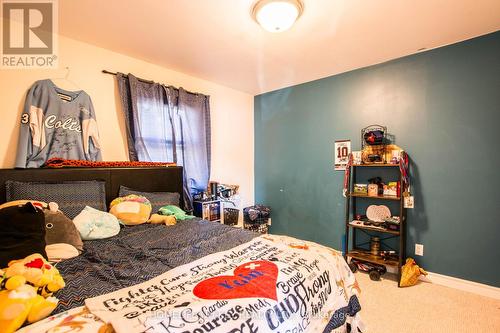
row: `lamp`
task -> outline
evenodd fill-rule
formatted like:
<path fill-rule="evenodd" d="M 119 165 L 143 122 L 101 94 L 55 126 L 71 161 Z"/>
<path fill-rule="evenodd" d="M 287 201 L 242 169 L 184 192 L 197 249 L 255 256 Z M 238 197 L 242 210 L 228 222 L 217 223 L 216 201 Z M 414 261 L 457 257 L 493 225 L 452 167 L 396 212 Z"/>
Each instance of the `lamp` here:
<path fill-rule="evenodd" d="M 253 5 L 252 14 L 253 18 L 266 30 L 270 32 L 280 32 L 290 29 L 295 22 L 302 13 L 304 8 L 302 2 L 299 0 L 259 0 Z"/>

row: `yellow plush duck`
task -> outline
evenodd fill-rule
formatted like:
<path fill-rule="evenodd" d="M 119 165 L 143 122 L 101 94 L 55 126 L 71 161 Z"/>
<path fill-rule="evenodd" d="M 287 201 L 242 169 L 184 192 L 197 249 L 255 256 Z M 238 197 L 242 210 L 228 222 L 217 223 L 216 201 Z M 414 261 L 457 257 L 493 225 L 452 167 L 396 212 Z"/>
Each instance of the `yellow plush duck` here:
<path fill-rule="evenodd" d="M 55 308 L 58 302 L 57 298 L 51 296 L 51 294 L 65 286 L 64 282 L 57 269 L 49 263 L 39 254 L 33 254 L 21 260 L 11 261 L 6 269 L 0 271 L 1 278 L 0 287 L 0 333 L 8 333 L 16 331 L 24 322 L 33 323 L 48 316 Z"/>

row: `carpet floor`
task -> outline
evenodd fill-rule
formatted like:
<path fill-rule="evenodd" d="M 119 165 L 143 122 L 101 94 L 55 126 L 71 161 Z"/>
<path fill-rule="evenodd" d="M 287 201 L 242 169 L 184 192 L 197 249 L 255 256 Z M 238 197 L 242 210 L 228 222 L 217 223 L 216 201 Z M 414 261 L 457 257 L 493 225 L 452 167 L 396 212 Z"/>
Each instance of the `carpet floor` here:
<path fill-rule="evenodd" d="M 356 277 L 361 288 L 360 302 L 362 307 L 361 313 L 362 319 L 366 326 L 366 333 L 425 333 L 442 332 L 473 333 L 500 332 L 500 300 L 481 296 L 451 288 L 429 283 L 421 282 L 414 286 L 405 288 L 398 288 L 394 275 L 387 274 L 381 281 L 371 281 L 366 273 L 357 272 Z"/>

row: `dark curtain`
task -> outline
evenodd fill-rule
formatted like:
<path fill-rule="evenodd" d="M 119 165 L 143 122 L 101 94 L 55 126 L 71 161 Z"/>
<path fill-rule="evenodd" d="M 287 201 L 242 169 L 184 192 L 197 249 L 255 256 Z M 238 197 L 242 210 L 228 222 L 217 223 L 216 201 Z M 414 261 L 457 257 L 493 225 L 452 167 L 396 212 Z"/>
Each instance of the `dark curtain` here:
<path fill-rule="evenodd" d="M 152 82 L 145 82 L 136 78 L 131 74 L 125 75 L 119 72 L 117 76 L 118 88 L 125 118 L 129 158 L 133 161 L 175 162 L 184 168 L 184 193 L 185 209 L 192 210 L 192 193 L 203 191 L 207 188 L 210 172 L 210 117 L 209 96 L 189 92 L 181 88 L 176 88 Z"/>

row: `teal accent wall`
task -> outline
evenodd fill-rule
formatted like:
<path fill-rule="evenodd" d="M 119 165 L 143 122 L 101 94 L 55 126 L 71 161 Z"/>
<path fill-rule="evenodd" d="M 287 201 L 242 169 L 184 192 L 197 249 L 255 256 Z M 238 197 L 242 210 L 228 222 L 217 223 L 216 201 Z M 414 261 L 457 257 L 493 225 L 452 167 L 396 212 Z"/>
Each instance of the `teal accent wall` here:
<path fill-rule="evenodd" d="M 500 31 L 478 38 L 311 82 L 255 96 L 255 179 L 256 203 L 271 205 L 273 221 L 270 232 L 298 237 L 341 249 L 344 226 L 345 201 L 341 194 L 343 183 L 343 172 L 333 170 L 333 145 L 335 140 L 351 139 L 353 150 L 360 150 L 360 128 L 372 124 L 384 124 L 395 137 L 395 143 L 406 150 L 411 158 L 411 169 L 416 208 L 408 211 L 408 231 L 407 254 L 429 271 L 500 287 Z M 424 257 L 414 257 L 414 243 L 424 244 Z"/>

